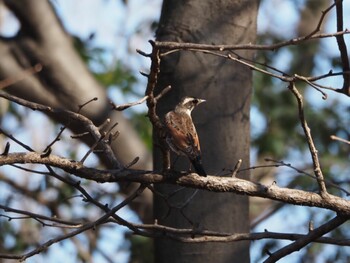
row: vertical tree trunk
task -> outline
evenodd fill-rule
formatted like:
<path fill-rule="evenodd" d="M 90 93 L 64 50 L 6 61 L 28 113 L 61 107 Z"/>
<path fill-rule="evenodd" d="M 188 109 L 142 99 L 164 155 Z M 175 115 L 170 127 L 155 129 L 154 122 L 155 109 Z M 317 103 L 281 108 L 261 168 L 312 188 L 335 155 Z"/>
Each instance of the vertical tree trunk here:
<path fill-rule="evenodd" d="M 164 57 L 161 66 L 161 73 L 157 88 L 161 89 L 170 84 L 174 88 L 161 101 L 159 105 L 159 115 L 163 116 L 168 111 L 172 109 L 182 96 L 188 95 L 205 99 L 208 101 L 194 110 L 193 117 L 200 137 L 204 167 L 209 175 L 221 174 L 223 168 L 233 168 L 238 159 L 243 159 L 243 167 L 249 167 L 249 151 L 250 141 L 249 118 L 250 100 L 252 88 L 252 73 L 248 68 L 221 58 L 206 54 L 187 51 L 181 51 Z M 257 1 L 224 0 L 220 1 L 184 0 L 164 0 L 159 27 L 156 40 L 163 41 L 190 42 L 212 44 L 233 44 L 254 42 L 256 37 Z M 221 194 L 204 191 L 199 191 L 184 209 L 182 214 L 179 209 L 170 208 L 159 195 L 154 198 L 154 215 L 159 223 L 179 228 L 196 228 L 233 233 L 249 232 L 249 203 L 247 197 L 226 193 Z M 249 262 L 249 242 L 225 243 L 208 243 L 196 244 L 182 243 L 164 238 L 155 241 L 156 262 L 192 262 Z M 185 188 L 167 200 L 170 204 L 176 206 L 185 203 L 195 190 Z M 189 162 L 181 157 L 176 163 L 175 168 L 180 170 L 189 169 Z M 173 192 L 176 188 L 172 186 L 163 185 L 156 188 L 165 196 Z M 155 148 L 155 168 L 160 169 L 162 164 L 160 151 Z M 239 54 L 249 59 L 253 57 L 253 52 L 243 51 Z M 247 179 L 249 173 L 239 175 Z"/>

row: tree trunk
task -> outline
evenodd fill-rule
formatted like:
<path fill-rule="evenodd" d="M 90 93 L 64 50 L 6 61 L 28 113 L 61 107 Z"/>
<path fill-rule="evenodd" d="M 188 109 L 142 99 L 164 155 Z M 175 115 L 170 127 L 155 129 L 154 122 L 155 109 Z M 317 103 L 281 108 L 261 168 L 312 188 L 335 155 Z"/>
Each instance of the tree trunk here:
<path fill-rule="evenodd" d="M 161 64 L 161 71 L 158 86 L 159 90 L 170 84 L 173 88 L 158 104 L 159 115 L 163 117 L 166 112 L 172 109 L 182 96 L 194 96 L 208 100 L 193 111 L 193 118 L 200 138 L 204 168 L 208 174 L 221 176 L 223 168 L 233 168 L 239 159 L 243 160 L 242 167 L 249 167 L 249 155 L 250 139 L 249 120 L 250 100 L 252 88 L 252 75 L 251 70 L 241 65 L 212 55 L 204 54 L 199 52 L 181 51 L 164 57 Z M 210 1 L 194 0 L 190 1 L 180 0 L 164 0 L 157 37 L 158 41 L 168 41 L 202 43 L 209 44 L 227 44 L 254 43 L 256 36 L 256 23 L 258 0 L 242 1 L 236 0 Z M 221 194 L 203 191 L 199 191 L 182 211 L 168 206 L 178 206 L 186 203 L 194 192 L 194 189 L 184 189 L 167 199 L 167 204 L 164 197 L 174 192 L 178 188 L 172 186 L 160 185 L 156 188 L 162 195 L 156 195 L 154 201 L 154 216 L 159 223 L 179 228 L 194 228 L 233 233 L 249 232 L 249 204 L 248 197 L 225 193 Z M 155 240 L 156 262 L 192 262 L 249 262 L 249 242 L 225 243 L 208 243 L 196 244 L 182 243 L 164 238 Z M 180 157 L 176 162 L 175 170 L 188 170 L 189 164 L 185 158 Z M 155 169 L 161 169 L 162 162 L 160 150 L 155 147 L 154 158 Z M 254 53 L 242 50 L 239 55 L 252 59 Z M 249 173 L 240 173 L 239 176 L 247 179 Z"/>

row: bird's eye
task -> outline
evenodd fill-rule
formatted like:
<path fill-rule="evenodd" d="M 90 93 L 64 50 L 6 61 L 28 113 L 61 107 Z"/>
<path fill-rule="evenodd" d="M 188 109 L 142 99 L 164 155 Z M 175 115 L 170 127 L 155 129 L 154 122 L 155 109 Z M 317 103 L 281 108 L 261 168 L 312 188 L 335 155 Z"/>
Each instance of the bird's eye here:
<path fill-rule="evenodd" d="M 197 104 L 199 102 L 198 99 L 194 99 L 192 102 L 195 104 Z"/>

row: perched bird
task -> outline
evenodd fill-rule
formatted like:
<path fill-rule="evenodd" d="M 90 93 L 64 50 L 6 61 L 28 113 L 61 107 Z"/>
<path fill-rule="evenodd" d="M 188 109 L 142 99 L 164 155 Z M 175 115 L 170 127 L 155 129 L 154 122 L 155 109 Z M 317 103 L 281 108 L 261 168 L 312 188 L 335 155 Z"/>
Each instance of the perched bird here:
<path fill-rule="evenodd" d="M 184 97 L 175 108 L 173 111 L 168 112 L 165 116 L 165 123 L 167 131 L 166 141 L 172 151 L 179 155 L 183 155 L 188 157 L 194 168 L 197 173 L 202 176 L 207 176 L 207 175 L 203 168 L 202 164 L 200 146 L 198 136 L 194 125 L 192 120 L 191 113 L 194 108 L 206 100 L 190 97 Z"/>

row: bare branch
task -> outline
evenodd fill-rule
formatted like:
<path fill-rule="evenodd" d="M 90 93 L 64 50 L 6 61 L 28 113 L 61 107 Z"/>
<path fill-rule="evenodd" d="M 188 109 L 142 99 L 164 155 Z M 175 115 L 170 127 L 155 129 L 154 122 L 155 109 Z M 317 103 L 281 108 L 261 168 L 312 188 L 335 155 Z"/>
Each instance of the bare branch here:
<path fill-rule="evenodd" d="M 0 90 L 0 96 L 6 99 L 33 110 L 37 110 L 54 115 L 63 115 L 67 120 L 68 118 L 68 123 L 72 122 L 76 122 L 81 124 L 85 129 L 89 131 L 90 135 L 96 140 L 94 141 L 99 141 L 101 137 L 101 134 L 98 128 L 94 125 L 92 121 L 86 117 L 78 113 L 72 112 L 67 110 L 55 109 L 51 107 L 36 103 L 30 102 L 26 100 L 10 95 Z M 100 143 L 99 145 L 103 151 L 107 158 L 108 158 L 115 168 L 120 168 L 123 166 L 116 157 L 109 145 L 106 143 Z M 30 147 L 28 150 L 33 151 Z M 100 141 L 103 142 L 103 140 Z"/>
<path fill-rule="evenodd" d="M 42 225 L 47 226 L 61 227 L 76 228 L 82 226 L 82 223 L 80 223 L 69 221 L 55 217 L 50 217 L 31 212 L 24 210 L 17 209 L 7 206 L 1 205 L 0 203 L 0 209 L 2 209 L 6 212 L 16 213 L 17 214 L 26 215 L 28 219 L 29 218 L 32 218 L 40 222 Z M 48 221 L 53 222 L 58 224 L 49 224 L 43 221 Z M 0 215 L 3 216 L 5 215 Z"/>
<path fill-rule="evenodd" d="M 324 178 L 320 165 L 318 157 L 318 152 L 315 146 L 311 135 L 310 128 L 309 128 L 305 118 L 304 113 L 303 99 L 301 95 L 297 89 L 294 82 L 290 82 L 289 88 L 294 95 L 297 100 L 298 104 L 299 116 L 301 123 L 302 127 L 304 131 L 311 155 L 313 163 L 315 176 L 316 176 L 319 187 L 320 194 L 324 199 L 328 198 L 328 195 L 325 183 Z"/>
<path fill-rule="evenodd" d="M 326 9 L 327 10 L 322 11 L 322 14 L 316 27 L 311 33 L 306 36 L 306 38 L 310 38 L 312 36 L 316 33 L 319 32 L 325 17 L 328 12 L 333 8 L 334 8 L 335 4 L 333 2 L 333 4 Z"/>
<path fill-rule="evenodd" d="M 27 253 L 23 255 L 16 255 L 0 254 L 0 258 L 4 258 L 19 259 L 20 261 L 24 261 L 28 258 L 40 253 L 45 250 L 50 246 L 61 241 L 72 237 L 83 232 L 96 227 L 106 222 L 107 219 L 115 214 L 119 210 L 126 205 L 132 200 L 138 196 L 144 190 L 145 186 L 140 186 L 136 191 L 123 201 L 117 205 L 113 208 L 108 210 L 105 214 L 96 220 L 92 222 L 85 224 L 79 228 L 66 234 L 59 236 L 48 241 L 38 247 Z"/>
<path fill-rule="evenodd" d="M 299 173 L 307 176 L 313 179 L 317 180 L 317 178 L 316 176 L 309 173 L 307 173 L 307 172 L 297 168 L 289 163 L 286 163 L 282 161 L 275 160 L 268 158 L 267 158 L 264 160 L 276 163 L 275 167 L 277 167 L 284 166 L 292 169 Z M 324 181 L 326 184 L 326 186 L 330 186 L 339 190 L 343 192 L 347 195 L 349 196 L 350 194 L 350 192 L 347 190 L 341 187 L 333 182 L 329 180 L 324 180 Z"/>
<path fill-rule="evenodd" d="M 312 87 L 322 94 L 322 99 L 326 100 L 328 96 L 327 95 L 326 93 L 321 90 L 320 89 L 318 84 L 310 82 L 308 79 L 302 76 L 300 76 L 296 74 L 294 75 L 296 78 L 297 79 L 302 80 L 304 81 Z M 333 90 L 337 91 L 334 89 L 333 89 Z M 321 87 L 322 89 L 322 86 Z"/>
<path fill-rule="evenodd" d="M 333 140 L 337 140 L 345 143 L 350 145 L 350 141 L 344 139 L 334 135 L 332 135 L 331 138 Z"/>
<path fill-rule="evenodd" d="M 336 38 L 338 46 L 340 53 L 343 71 L 348 71 L 350 70 L 349 59 L 348 55 L 347 48 L 343 35 L 337 35 Z M 341 0 L 335 0 L 337 19 L 337 31 L 341 31 L 343 28 L 343 1 Z M 343 77 L 344 81 L 343 83 L 343 87 L 341 90 L 341 92 L 349 96 L 350 96 L 350 74 L 344 74 Z"/>
<path fill-rule="evenodd" d="M 268 259 L 263 262 L 266 263 L 271 263 L 276 262 L 283 257 L 292 253 L 298 250 L 299 250 L 322 236 L 336 228 L 348 220 L 348 217 L 337 215 L 337 216 L 328 222 L 318 228 L 315 229 L 309 232 L 309 234 L 296 240 L 296 241 L 291 244 L 286 246 L 270 255 Z"/>
<path fill-rule="evenodd" d="M 163 125 L 156 111 L 157 103 L 160 98 L 170 90 L 170 86 L 167 87 L 157 95 L 153 94 L 158 80 L 158 75 L 160 71 L 160 63 L 161 61 L 159 48 L 156 47 L 155 42 L 151 41 L 150 42 L 152 46 L 153 50 L 151 56 L 151 60 L 152 60 L 150 69 L 150 73 L 148 77 L 148 81 L 145 93 L 147 97 L 148 117 L 154 129 L 154 131 L 160 143 L 161 148 L 163 155 L 163 169 L 167 171 L 170 167 L 170 153 L 165 141 L 165 130 Z"/>
<path fill-rule="evenodd" d="M 133 106 L 141 104 L 147 100 L 148 96 L 145 96 L 139 100 L 135 102 L 119 105 L 116 105 L 112 102 L 109 103 L 112 105 L 113 109 L 118 111 L 122 111 Z"/>
<path fill-rule="evenodd" d="M 18 140 L 13 136 L 4 130 L 0 127 L 0 134 L 3 134 L 10 139 L 25 149 L 31 152 L 34 152 L 34 150 L 29 146 L 25 144 L 19 140 Z"/>
<path fill-rule="evenodd" d="M 303 42 L 307 40 L 325 38 L 335 37 L 341 35 L 349 34 L 350 32 L 347 28 L 346 30 L 334 33 L 328 34 L 316 34 L 310 37 L 306 36 L 301 37 L 292 39 L 278 43 L 269 45 L 246 44 L 228 45 L 216 45 L 202 44 L 190 43 L 168 42 L 155 42 L 155 47 L 160 48 L 177 51 L 182 50 L 211 50 L 216 51 L 239 50 L 269 50 L 274 51 L 280 48 L 292 45 L 296 45 Z"/>
<path fill-rule="evenodd" d="M 238 172 L 240 168 L 242 163 L 242 159 L 239 159 L 236 164 L 232 172 L 232 175 L 230 176 L 235 177 Z"/>
<path fill-rule="evenodd" d="M 82 178 L 102 183 L 109 182 L 137 182 L 146 184 L 159 183 L 163 183 L 174 184 L 199 189 L 203 189 L 215 192 L 232 192 L 239 194 L 268 198 L 273 200 L 296 205 L 325 208 L 346 215 L 350 215 L 350 202 L 342 198 L 326 193 L 326 197 L 316 193 L 293 189 L 281 188 L 274 184 L 268 186 L 237 178 L 208 176 L 204 178 L 194 174 L 172 172 L 168 177 L 154 172 L 128 169 L 112 170 L 102 170 L 85 167 L 83 164 L 53 155 L 43 158 L 37 153 L 31 152 L 29 153 L 11 153 L 6 156 L 0 156 L 0 166 L 18 163 L 39 163 L 56 167 Z"/>

